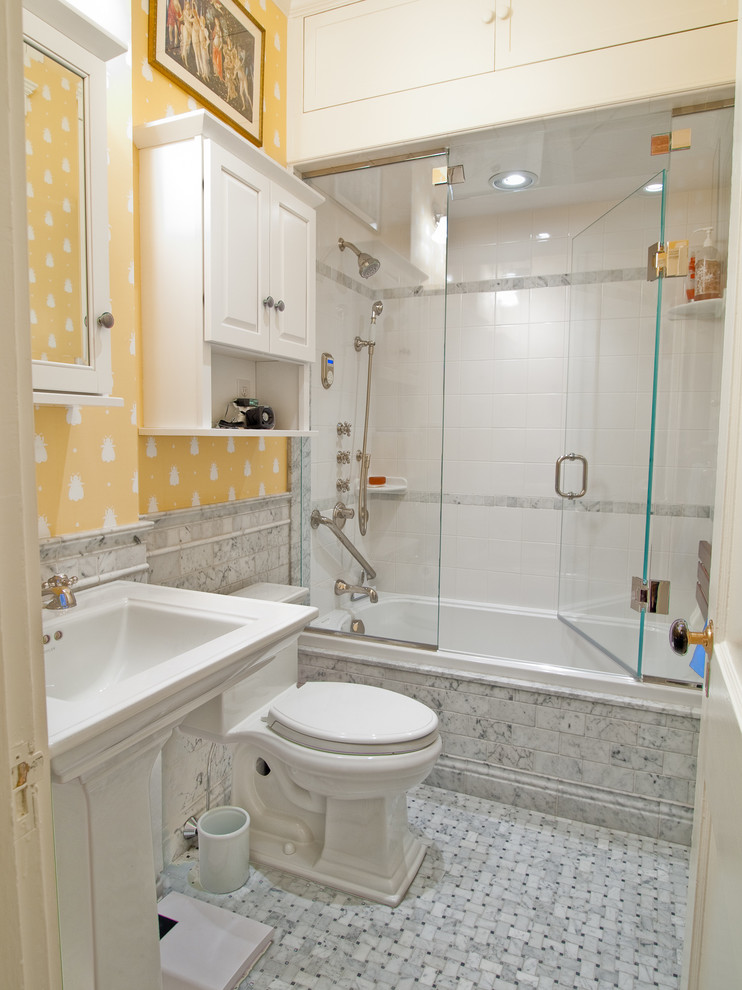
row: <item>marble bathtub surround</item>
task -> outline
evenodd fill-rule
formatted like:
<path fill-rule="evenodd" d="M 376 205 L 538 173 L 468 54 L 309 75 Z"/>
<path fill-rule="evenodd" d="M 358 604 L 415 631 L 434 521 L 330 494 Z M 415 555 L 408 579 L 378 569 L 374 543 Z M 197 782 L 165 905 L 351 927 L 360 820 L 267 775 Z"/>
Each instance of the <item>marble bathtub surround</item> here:
<path fill-rule="evenodd" d="M 351 680 L 399 691 L 426 704 L 439 715 L 444 751 L 427 782 L 436 786 L 566 818 L 685 844 L 690 842 L 693 810 L 699 723 L 698 713 L 690 708 L 565 689 L 547 688 L 481 675 L 447 672 L 435 668 L 366 658 L 358 660 L 304 646 L 300 648 L 300 678 L 307 680 Z"/>

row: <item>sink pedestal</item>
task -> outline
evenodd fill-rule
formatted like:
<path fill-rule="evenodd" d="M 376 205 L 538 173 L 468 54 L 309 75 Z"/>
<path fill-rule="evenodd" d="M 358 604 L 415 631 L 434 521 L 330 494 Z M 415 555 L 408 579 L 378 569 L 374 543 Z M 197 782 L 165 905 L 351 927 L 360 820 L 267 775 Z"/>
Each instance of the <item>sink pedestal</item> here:
<path fill-rule="evenodd" d="M 74 768 L 75 776 L 57 776 L 53 790 L 61 942 L 64 986 L 81 990 L 162 990 L 154 863 L 149 796 L 150 777 L 156 758 L 172 732 L 169 728 L 117 754 L 95 759 L 95 766 Z"/>

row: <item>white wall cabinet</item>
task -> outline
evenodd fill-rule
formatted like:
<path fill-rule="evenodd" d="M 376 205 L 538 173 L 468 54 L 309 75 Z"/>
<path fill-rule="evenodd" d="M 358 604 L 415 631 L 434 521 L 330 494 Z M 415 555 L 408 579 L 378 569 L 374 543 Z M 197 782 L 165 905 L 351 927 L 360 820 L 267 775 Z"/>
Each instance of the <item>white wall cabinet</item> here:
<path fill-rule="evenodd" d="M 203 110 L 138 127 L 134 138 L 140 150 L 140 197 L 144 430 L 207 431 L 223 416 L 230 400 L 246 391 L 275 410 L 277 431 L 287 432 L 308 430 L 308 365 L 315 360 L 315 211 L 322 197 Z"/>
<path fill-rule="evenodd" d="M 734 79 L 737 5 L 734 0 L 658 0 L 653 4 L 630 0 L 619 5 L 582 0 L 559 4 L 551 0 L 466 0 L 458 5 L 432 0 L 293 0 L 289 17 L 288 160 L 297 163 L 319 163 L 335 156 L 360 154 L 437 139 L 447 135 L 547 115 L 727 85 Z"/>
<path fill-rule="evenodd" d="M 47 405 L 123 405 L 123 399 L 112 397 L 111 326 L 109 276 L 106 134 L 106 62 L 126 52 L 126 45 L 69 6 L 54 0 L 24 0 L 23 10 L 27 175 L 27 212 L 30 252 L 32 375 L 35 403 Z M 45 168 L 44 181 L 40 181 L 40 168 Z"/>
<path fill-rule="evenodd" d="M 450 0 L 365 0 L 306 15 L 304 23 L 305 52 L 303 106 L 305 112 L 492 71 L 495 67 L 494 0 L 489 11 L 487 4 L 466 3 L 457 7 L 453 26 Z M 455 27 L 456 45 L 445 42 Z"/>
<path fill-rule="evenodd" d="M 622 0 L 621 4 L 595 4 L 594 0 L 571 0 L 567 3 L 555 3 L 548 0 L 499 0 L 496 6 L 498 23 L 495 64 L 497 70 L 636 42 L 671 33 L 691 30 L 736 19 L 736 0 L 657 0 L 649 5 L 643 0 Z"/>

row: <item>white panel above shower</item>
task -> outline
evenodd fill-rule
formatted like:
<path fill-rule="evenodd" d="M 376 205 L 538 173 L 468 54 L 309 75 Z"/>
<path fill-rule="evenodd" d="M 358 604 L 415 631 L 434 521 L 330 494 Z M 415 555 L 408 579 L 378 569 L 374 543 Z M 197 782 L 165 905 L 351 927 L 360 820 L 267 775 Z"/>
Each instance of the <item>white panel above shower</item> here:
<path fill-rule="evenodd" d="M 378 0 L 368 0 L 312 14 L 305 19 L 304 112 L 487 72 L 494 70 L 494 16 L 488 24 L 479 15 L 479 9 L 456 13 L 456 34 L 461 44 L 453 48 L 443 43 L 451 16 L 449 0 Z"/>

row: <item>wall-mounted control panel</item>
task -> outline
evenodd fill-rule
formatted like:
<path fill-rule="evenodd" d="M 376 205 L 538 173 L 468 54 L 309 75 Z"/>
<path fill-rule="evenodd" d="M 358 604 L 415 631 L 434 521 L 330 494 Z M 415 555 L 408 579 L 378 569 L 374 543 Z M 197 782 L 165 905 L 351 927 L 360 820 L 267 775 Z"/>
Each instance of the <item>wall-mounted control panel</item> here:
<path fill-rule="evenodd" d="M 333 383 L 334 379 L 334 358 L 329 352 L 323 352 L 321 366 L 321 379 L 322 385 L 325 389 L 329 389 Z"/>

